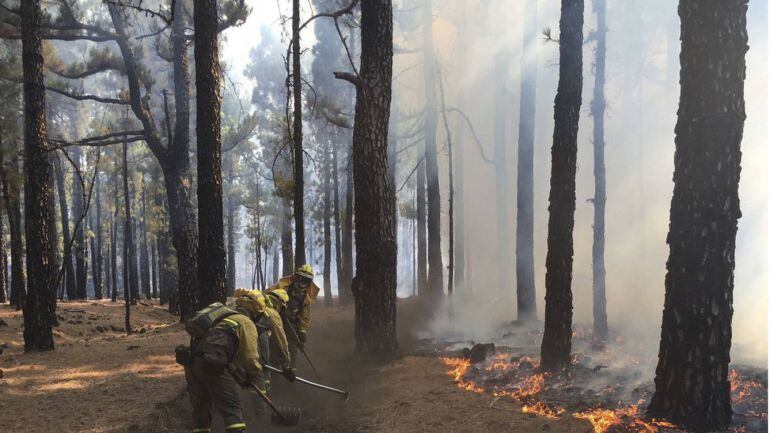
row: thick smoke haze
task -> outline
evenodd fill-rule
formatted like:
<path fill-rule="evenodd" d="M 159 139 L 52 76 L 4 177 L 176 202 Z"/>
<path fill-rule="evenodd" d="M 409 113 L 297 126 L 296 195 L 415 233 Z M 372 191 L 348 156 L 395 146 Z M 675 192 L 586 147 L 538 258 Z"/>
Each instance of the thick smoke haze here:
<path fill-rule="evenodd" d="M 644 340 L 655 356 L 663 304 L 669 210 L 673 187 L 674 133 L 679 95 L 679 22 L 675 1 L 608 0 L 606 153 L 607 183 L 606 269 L 609 323 L 613 332 Z M 455 154 L 465 162 L 464 207 L 468 284 L 465 300 L 454 305 L 451 323 L 444 314 L 435 329 L 447 333 L 461 329 L 478 337 L 491 336 L 499 322 L 515 320 L 515 271 L 516 172 L 523 17 L 523 2 L 514 0 L 434 1 L 433 39 L 447 104 L 467 113 L 485 155 L 494 159 L 493 131 L 495 93 L 503 98 L 508 175 L 511 256 L 498 257 L 496 212 L 502 204 L 495 199 L 495 166 L 485 161 L 469 129 L 456 114 L 449 114 Z M 732 359 L 737 362 L 767 364 L 768 241 L 767 2 L 751 1 L 748 13 L 749 44 L 745 98 L 747 118 L 743 137 L 740 194 L 743 215 L 739 222 L 736 253 Z M 577 205 L 575 216 L 573 286 L 575 323 L 590 325 L 592 278 L 593 167 L 592 120 L 589 110 L 594 82 L 593 70 L 595 17 L 590 0 L 585 3 L 583 97 L 578 142 Z M 550 160 L 553 126 L 553 105 L 558 77 L 558 42 L 539 37 L 535 47 L 538 55 L 534 177 L 535 221 L 535 276 L 539 318 L 543 316 Z M 421 112 L 424 105 L 422 54 L 421 1 L 399 1 L 395 6 L 394 104 L 403 117 Z M 241 74 L 248 61 L 248 51 L 259 43 L 260 28 L 265 26 L 286 43 L 276 3 L 253 1 L 253 12 L 245 25 L 227 31 L 223 52 L 235 80 L 241 82 L 246 95 L 252 85 Z M 445 129 L 439 114 L 438 139 L 442 216 L 444 265 L 448 264 L 448 173 Z M 399 234 L 410 238 L 399 240 L 399 295 L 412 294 L 411 222 L 403 220 Z M 398 196 L 399 203 L 413 201 L 413 184 L 407 180 L 418 159 L 415 147 L 399 154 L 395 187 L 408 183 Z M 538 1 L 538 28 L 549 30 L 558 39 L 559 1 Z M 394 122 L 391 127 L 403 135 L 414 122 Z M 304 47 L 315 43 L 312 30 L 307 30 L 302 39 Z M 496 57 L 505 63 L 502 76 L 495 68 Z M 309 49 L 302 61 L 309 66 L 313 55 Z M 415 140 L 398 141 L 399 150 Z M 500 268 L 509 278 L 498 282 Z M 245 286 L 248 275 L 238 279 Z"/>

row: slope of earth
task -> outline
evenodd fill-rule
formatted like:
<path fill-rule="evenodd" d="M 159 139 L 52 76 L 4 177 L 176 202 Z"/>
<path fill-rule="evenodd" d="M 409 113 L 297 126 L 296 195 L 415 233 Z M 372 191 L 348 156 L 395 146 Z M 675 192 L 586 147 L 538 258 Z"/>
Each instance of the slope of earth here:
<path fill-rule="evenodd" d="M 59 325 L 54 328 L 56 351 L 25 354 L 23 350 L 23 329 L 21 312 L 15 311 L 6 304 L 0 306 L 0 405 L 3 415 L 0 419 L 0 432 L 116 432 L 144 418 L 155 409 L 154 403 L 170 400 L 182 390 L 183 372 L 174 362 L 173 347 L 186 341 L 185 335 L 176 318 L 155 303 L 143 301 L 131 309 L 133 335 L 126 336 L 124 326 L 124 304 L 106 301 L 60 302 L 57 309 Z"/>

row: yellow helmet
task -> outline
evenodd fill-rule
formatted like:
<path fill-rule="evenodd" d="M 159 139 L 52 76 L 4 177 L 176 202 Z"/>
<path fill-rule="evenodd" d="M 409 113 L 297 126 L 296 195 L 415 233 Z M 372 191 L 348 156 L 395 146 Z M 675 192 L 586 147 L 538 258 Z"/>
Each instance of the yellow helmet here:
<path fill-rule="evenodd" d="M 289 295 L 285 289 L 277 289 L 266 293 L 269 295 L 267 299 L 271 306 L 277 306 L 274 304 L 278 304 L 281 308 L 285 307 L 289 300 Z"/>
<path fill-rule="evenodd" d="M 312 280 L 314 277 L 314 271 L 311 265 L 307 264 L 305 264 L 301 266 L 295 271 L 295 275 L 297 275 L 308 278 Z"/>
<path fill-rule="evenodd" d="M 266 306 L 265 297 L 261 292 L 256 290 L 236 289 L 234 293 L 236 300 L 236 306 L 241 307 L 253 313 L 259 313 L 263 312 Z"/>

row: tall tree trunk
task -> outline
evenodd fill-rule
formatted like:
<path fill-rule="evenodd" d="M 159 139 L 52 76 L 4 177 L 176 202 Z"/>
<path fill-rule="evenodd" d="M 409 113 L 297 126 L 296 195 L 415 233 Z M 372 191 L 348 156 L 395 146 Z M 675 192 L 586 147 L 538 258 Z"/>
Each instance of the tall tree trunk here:
<path fill-rule="evenodd" d="M 595 62 L 595 83 L 591 108 L 594 125 L 593 135 L 595 191 L 593 200 L 594 208 L 593 239 L 592 257 L 593 261 L 592 269 L 593 273 L 593 308 L 594 338 L 599 342 L 607 341 L 608 333 L 605 286 L 605 264 L 604 260 L 605 238 L 606 175 L 605 171 L 604 150 L 605 144 L 604 137 L 605 93 L 605 75 L 606 41 L 607 28 L 606 23 L 606 0 L 594 0 L 594 10 L 597 15 Z"/>
<path fill-rule="evenodd" d="M 355 186 L 356 241 L 356 275 L 353 281 L 352 291 L 355 299 L 355 335 L 357 351 L 371 353 L 390 353 L 397 348 L 396 320 L 397 249 L 393 221 L 395 210 L 395 191 L 389 180 L 387 152 L 388 123 L 390 114 L 393 44 L 392 4 L 390 0 L 363 0 L 361 4 L 361 61 L 360 76 L 352 79 L 356 84 L 357 96 L 353 137 L 353 170 Z"/>
<path fill-rule="evenodd" d="M 8 285 L 7 264 L 5 260 L 7 247 L 4 241 L 4 234 L 2 216 L 2 206 L 0 206 L 0 303 L 4 303 L 9 301 L 8 296 Z M 2 141 L 0 137 L 0 142 Z"/>
<path fill-rule="evenodd" d="M 289 202 L 285 200 L 283 202 L 283 213 L 281 217 L 281 243 L 282 265 L 282 271 L 283 275 L 291 275 L 294 271 L 294 262 L 292 244 L 291 215 Z"/>
<path fill-rule="evenodd" d="M 118 244 L 118 228 L 119 220 L 118 216 L 119 208 L 118 181 L 119 183 L 119 159 L 116 150 L 115 157 L 113 179 L 113 197 L 114 201 L 113 206 L 114 210 L 110 220 L 111 230 L 111 249 L 110 253 L 111 269 L 112 290 L 111 297 L 111 302 L 117 302 L 118 282 L 117 276 L 118 274 L 117 258 Z"/>
<path fill-rule="evenodd" d="M 159 298 L 159 293 L 160 289 L 159 282 L 159 276 L 158 255 L 157 242 L 151 242 L 151 249 L 150 260 L 152 264 L 151 269 L 152 293 L 152 298 L 157 299 Z"/>
<path fill-rule="evenodd" d="M 517 170 L 517 197 L 516 234 L 517 318 L 521 321 L 531 321 L 537 319 L 534 260 L 534 155 L 536 108 L 538 30 L 537 23 L 537 1 L 525 2 L 523 37 L 521 76 Z"/>
<path fill-rule="evenodd" d="M 24 172 L 26 256 L 28 287 L 23 310 L 25 351 L 54 350 L 52 325 L 56 304 L 56 294 L 54 276 L 54 258 L 52 244 L 54 240 L 50 238 L 50 227 L 53 223 L 53 179 L 46 139 L 45 96 L 41 31 L 41 0 L 29 0 L 21 3 L 21 25 L 24 109 Z"/>
<path fill-rule="evenodd" d="M 680 100 L 675 135 L 674 191 L 671 203 L 669 231 L 667 241 L 670 249 L 665 282 L 666 289 L 659 356 L 655 380 L 656 389 L 647 411 L 650 416 L 666 419 L 693 431 L 709 431 L 727 428 L 732 418 L 730 383 L 728 376 L 731 346 L 736 232 L 740 216 L 739 191 L 741 144 L 745 119 L 744 82 L 746 73 L 747 31 L 747 5 L 745 0 L 710 2 L 708 8 L 696 0 L 680 0 L 681 36 Z"/>
<path fill-rule="evenodd" d="M 454 289 L 455 253 L 455 221 L 454 217 L 455 207 L 455 197 L 454 176 L 453 167 L 454 163 L 453 158 L 453 149 L 452 136 L 448 121 L 443 84 L 443 78 L 439 75 L 439 86 L 440 92 L 441 110 L 447 143 L 448 157 L 448 163 L 449 197 L 448 202 L 449 206 L 448 213 L 448 240 L 449 244 L 448 251 L 448 279 L 447 292 L 449 296 L 453 295 Z"/>
<path fill-rule="evenodd" d="M 272 266 L 272 281 L 277 282 L 280 277 L 279 270 L 279 245 L 277 241 L 273 243 Z"/>
<path fill-rule="evenodd" d="M 435 58 L 433 50 L 432 24 L 433 20 L 431 5 L 431 0 L 424 0 L 423 7 L 423 58 L 426 99 L 425 122 L 425 165 L 427 200 L 428 261 L 428 283 L 427 287 L 432 297 L 443 295 L 443 270 L 441 246 L 441 207 L 436 140 L 437 114 L 435 77 L 436 71 Z"/>
<path fill-rule="evenodd" d="M 73 176 L 72 200 L 74 224 L 75 224 L 74 241 L 75 283 L 75 294 L 77 299 L 87 299 L 87 245 L 84 227 L 86 222 L 87 209 L 85 207 L 84 194 L 85 192 L 77 174 L 81 169 L 81 152 L 79 146 L 72 146 L 71 158 L 74 162 L 73 168 L 76 172 Z"/>
<path fill-rule="evenodd" d="M 305 248 L 304 203 L 304 181 L 302 115 L 301 73 L 300 50 L 300 0 L 293 0 L 292 29 L 292 80 L 293 114 L 292 136 L 293 144 L 294 172 L 294 205 L 295 235 L 295 254 L 294 261 L 298 267 L 306 263 Z"/>
<path fill-rule="evenodd" d="M 511 242 L 510 235 L 511 220 L 509 215 L 510 205 L 509 199 L 510 195 L 506 136 L 507 98 L 506 90 L 508 59 L 503 53 L 498 52 L 494 58 L 494 69 L 492 81 L 494 88 L 494 132 L 496 195 L 496 210 L 497 232 L 496 250 L 497 258 L 497 275 L 498 287 L 506 287 L 510 278 L 510 260 L 511 256 L 510 247 Z"/>
<path fill-rule="evenodd" d="M 127 143 L 123 142 L 123 171 L 125 218 L 124 241 L 124 257 L 128 270 L 124 274 L 124 280 L 128 281 L 130 289 L 130 297 L 126 299 L 133 305 L 137 303 L 139 295 L 139 289 L 138 272 L 136 252 L 136 243 L 134 235 L 134 219 L 131 212 L 131 191 L 129 187 L 128 164 L 128 156 Z"/>
<path fill-rule="evenodd" d="M 95 233 L 95 246 L 91 247 L 95 249 L 94 259 L 92 264 L 95 296 L 96 299 L 103 299 L 103 268 L 103 260 L 102 256 L 103 246 L 101 218 L 101 197 L 100 188 L 101 184 L 100 177 L 100 173 L 97 172 L 95 179 L 95 188 L 96 212 L 93 225 Z M 97 159 L 98 154 L 101 150 L 97 147 Z"/>
<path fill-rule="evenodd" d="M 91 267 L 92 271 L 91 274 L 92 282 L 94 290 L 94 295 L 95 299 L 102 299 L 101 288 L 99 286 L 99 292 L 97 292 L 96 287 L 98 283 L 97 278 L 95 271 L 95 264 L 97 260 L 96 253 L 96 241 L 93 237 L 87 240 L 90 244 L 89 248 L 90 254 Z M 89 219 L 89 229 L 94 231 L 95 224 L 96 226 L 94 214 L 89 214 L 88 221 Z"/>
<path fill-rule="evenodd" d="M 152 299 L 152 294 L 150 270 L 150 266 L 149 249 L 147 237 L 148 233 L 147 223 L 146 200 L 146 185 L 144 177 L 142 175 L 141 190 L 141 196 L 142 214 L 140 227 L 139 231 L 141 232 L 140 259 L 140 271 L 142 291 L 146 299 Z"/>
<path fill-rule="evenodd" d="M 60 209 L 63 240 L 63 245 L 64 275 L 67 299 L 72 300 L 77 298 L 75 282 L 75 274 L 73 265 L 72 248 L 72 243 L 70 235 L 69 214 L 69 210 L 66 199 L 65 180 L 64 171 L 59 157 L 53 160 L 54 164 Z"/>
<path fill-rule="evenodd" d="M 571 287 L 573 255 L 573 236 L 575 201 L 575 184 L 577 149 L 577 140 L 582 88 L 582 57 L 584 0 L 562 0 L 561 9 L 559 49 L 560 56 L 558 88 L 555 100 L 550 192 L 546 268 L 546 299 L 544 331 L 541 348 L 541 365 L 547 372 L 568 368 L 570 363 L 572 324 L 572 292 Z"/>
<path fill-rule="evenodd" d="M 338 298 L 338 302 L 342 303 L 343 282 L 342 277 L 342 256 L 341 233 L 340 219 L 339 184 L 338 152 L 336 140 L 331 143 L 331 174 L 333 181 L 333 207 L 332 211 L 334 228 L 334 240 L 335 258 Z"/>
<path fill-rule="evenodd" d="M 355 188 L 353 179 L 352 156 L 352 148 L 351 146 L 350 159 L 351 163 L 347 164 L 346 175 L 345 200 L 345 206 L 342 225 L 341 235 L 342 255 L 342 285 L 340 289 L 340 303 L 344 304 L 349 302 L 352 298 L 353 261 L 353 246 L 354 224 L 353 218 L 354 210 L 354 200 Z"/>
<path fill-rule="evenodd" d="M 23 233 L 21 213 L 21 201 L 19 185 L 20 172 L 18 166 L 17 158 L 15 157 L 6 165 L 1 151 L 0 154 L 0 168 L 1 166 L 3 196 L 8 216 L 11 247 L 11 264 L 10 305 L 17 310 L 23 307 L 26 290 L 26 278 L 24 268 L 24 260 Z"/>
<path fill-rule="evenodd" d="M 454 281 L 455 291 L 466 291 L 466 272 L 465 267 L 466 257 L 465 236 L 464 163 L 464 156 L 463 143 L 467 134 L 465 134 L 465 124 L 458 128 L 457 138 L 455 142 L 454 165 L 455 182 L 454 203 L 454 222 L 455 226 L 454 253 L 454 266 L 455 274 Z M 460 21 L 458 31 L 459 48 L 458 53 L 458 65 L 467 66 L 468 53 L 470 49 L 469 36 L 467 32 L 467 5 L 463 2 L 463 17 Z M 461 94 L 459 106 L 464 109 L 467 107 L 467 95 Z"/>
<path fill-rule="evenodd" d="M 418 155 L 422 160 L 418 162 L 418 167 L 416 173 L 416 205 L 417 237 L 417 289 L 419 297 L 427 297 L 430 293 L 428 286 L 427 244 L 426 211 L 426 189 L 425 185 L 426 181 L 426 173 L 424 157 L 425 151 L 425 143 L 423 140 L 418 150 Z"/>
<path fill-rule="evenodd" d="M 331 246 L 332 242 L 331 237 L 331 200 L 331 180 L 329 175 L 332 162 L 330 147 L 333 145 L 327 140 L 324 152 L 325 168 L 323 176 L 323 233 L 324 251 L 323 274 L 324 306 L 332 306 L 331 275 Z"/>
<path fill-rule="evenodd" d="M 232 197 L 228 197 L 227 200 L 227 295 L 232 296 L 234 292 L 236 284 L 236 252 L 235 227 L 235 213 L 236 208 L 233 202 Z M 230 179 L 232 179 L 234 174 L 232 168 L 229 171 L 230 175 Z"/>
<path fill-rule="evenodd" d="M 106 260 L 102 259 L 105 266 L 102 268 L 104 285 L 106 290 L 104 294 L 105 297 L 110 298 L 113 290 L 112 283 L 111 275 L 112 271 L 112 266 L 109 255 L 111 250 L 112 236 L 112 219 L 111 214 L 108 218 L 107 234 L 108 238 L 107 250 L 108 256 Z"/>
<path fill-rule="evenodd" d="M 123 158 L 122 165 L 123 169 L 124 207 L 125 214 L 124 225 L 123 272 L 124 299 L 125 307 L 125 329 L 127 334 L 131 334 L 130 309 L 130 305 L 135 303 L 135 287 L 133 283 L 135 279 L 136 270 L 133 243 L 133 237 L 131 219 L 130 193 L 127 167 L 128 151 L 128 146 L 125 141 L 123 144 Z"/>
<path fill-rule="evenodd" d="M 194 0 L 195 53 L 195 77 L 197 93 L 197 117 L 196 122 L 198 171 L 198 276 L 200 287 L 200 306 L 208 305 L 214 302 L 226 302 L 226 261 L 224 237 L 222 185 L 221 172 L 220 73 L 217 37 L 217 15 L 216 0 Z"/>

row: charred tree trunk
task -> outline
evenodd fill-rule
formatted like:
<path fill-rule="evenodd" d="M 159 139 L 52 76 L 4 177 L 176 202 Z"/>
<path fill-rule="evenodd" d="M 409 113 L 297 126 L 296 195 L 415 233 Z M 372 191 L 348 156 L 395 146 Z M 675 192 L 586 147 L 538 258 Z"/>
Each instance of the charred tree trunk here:
<path fill-rule="evenodd" d="M 560 55 L 559 78 L 554 111 L 554 126 L 551 173 L 546 268 L 546 302 L 544 331 L 541 349 L 541 366 L 546 372 L 569 368 L 570 362 L 572 323 L 572 290 L 573 236 L 575 201 L 575 184 L 577 149 L 577 139 L 582 87 L 583 0 L 562 0 L 561 7 L 559 51 Z"/>
<path fill-rule="evenodd" d="M 294 205 L 295 235 L 295 253 L 294 262 L 299 266 L 306 263 L 305 248 L 304 203 L 304 167 L 302 119 L 302 101 L 301 88 L 300 35 L 299 31 L 300 23 L 300 0 L 293 0 L 292 29 L 292 80 L 293 114 L 292 134 L 294 167 Z"/>
<path fill-rule="evenodd" d="M 69 220 L 69 210 L 66 199 L 64 170 L 61 164 L 61 160 L 58 157 L 53 160 L 54 164 L 60 209 L 63 240 L 63 260 L 65 283 L 67 299 L 72 300 L 77 298 L 75 287 L 75 274 L 73 265 L 72 256 Z"/>
<path fill-rule="evenodd" d="M 181 320 L 185 320 L 198 308 L 197 235 L 197 221 L 191 196 L 190 188 L 192 183 L 189 158 L 190 80 L 187 54 L 186 13 L 183 8 L 184 2 L 175 2 L 174 20 L 172 24 L 171 39 L 173 66 L 175 110 L 175 122 L 173 136 L 166 147 L 162 146 L 159 134 L 151 114 L 142 101 L 139 67 L 129 44 L 129 39 L 126 35 L 126 25 L 122 10 L 114 4 L 107 5 L 118 37 L 116 40 L 125 64 L 129 87 L 130 105 L 134 114 L 142 124 L 148 145 L 158 160 L 162 169 L 166 190 L 172 241 L 177 256 L 178 288 L 178 300 Z"/>
<path fill-rule="evenodd" d="M 332 306 L 331 277 L 331 264 L 332 260 L 331 253 L 331 246 L 332 242 L 331 235 L 331 198 L 332 190 L 331 192 L 330 165 L 332 164 L 330 147 L 331 143 L 327 140 L 324 154 L 326 168 L 323 177 L 323 235 L 324 251 L 323 274 L 324 306 Z"/>
<path fill-rule="evenodd" d="M 273 242 L 272 265 L 272 281 L 277 282 L 280 277 L 279 272 L 279 247 L 278 242 Z"/>
<path fill-rule="evenodd" d="M 91 237 L 93 238 L 88 239 L 90 256 L 91 266 L 92 270 L 91 274 L 92 282 L 94 290 L 94 295 L 95 299 L 101 299 L 102 295 L 96 291 L 97 282 L 94 263 L 95 264 L 97 259 L 96 255 L 95 242 L 95 238 Z M 89 226 L 88 224 L 89 230 L 94 230 L 96 223 L 95 223 L 93 214 L 89 214 Z"/>
<path fill-rule="evenodd" d="M 294 271 L 294 260 L 292 239 L 291 218 L 290 206 L 288 201 L 284 201 L 283 214 L 281 217 L 281 241 L 282 267 L 283 275 L 291 275 Z"/>
<path fill-rule="evenodd" d="M 227 200 L 227 279 L 227 296 L 232 296 L 234 292 L 236 284 L 236 257 L 235 222 L 235 216 L 236 206 L 234 205 L 232 197 L 228 197 Z M 229 171 L 231 180 L 234 177 L 232 167 Z"/>
<path fill-rule="evenodd" d="M 128 154 L 127 145 L 124 141 L 123 148 L 123 172 L 125 217 L 124 240 L 124 261 L 128 267 L 128 271 L 124 273 L 124 280 L 128 281 L 130 289 L 130 297 L 128 299 L 133 306 L 137 303 L 139 295 L 139 284 L 138 273 L 135 241 L 134 234 L 134 219 L 131 212 L 131 192 L 129 186 L 128 167 Z"/>
<path fill-rule="evenodd" d="M 24 259 L 23 234 L 21 214 L 21 201 L 19 185 L 20 174 L 17 161 L 15 157 L 6 165 L 3 160 L 2 152 L 0 152 L 0 164 L 1 168 L 3 196 L 8 217 L 11 255 L 11 262 L 10 305 L 17 310 L 23 307 L 26 290 L 26 278 L 24 268 Z"/>
<path fill-rule="evenodd" d="M 670 249 L 665 282 L 666 290 L 659 356 L 655 379 L 656 389 L 647 411 L 649 415 L 666 419 L 693 431 L 708 431 L 726 428 L 731 422 L 732 414 L 728 374 L 732 332 L 731 328 L 737 222 L 741 215 L 738 192 L 740 173 L 741 143 L 745 118 L 744 87 L 747 45 L 746 0 L 733 0 L 709 3 L 709 8 L 694 0 L 681 0 L 679 4 L 682 43 L 680 80 L 681 88 L 675 144 L 674 192 L 671 203 L 669 234 L 667 240 Z"/>
<path fill-rule="evenodd" d="M 395 209 L 395 191 L 389 180 L 387 153 L 388 124 L 390 113 L 393 43 L 392 5 L 390 0 L 363 0 L 361 4 L 361 63 L 360 76 L 350 79 L 356 84 L 357 96 L 353 137 L 353 167 L 355 187 L 356 241 L 356 275 L 353 281 L 352 291 L 355 299 L 355 332 L 357 351 L 369 353 L 391 353 L 397 348 L 396 321 L 397 250 L 393 220 Z"/>
<path fill-rule="evenodd" d="M 101 183 L 99 173 L 97 172 L 94 182 L 96 204 L 95 216 L 93 226 L 95 233 L 95 244 L 91 249 L 95 251 L 92 262 L 95 299 L 103 299 L 103 286 L 102 281 L 103 271 L 102 266 L 103 262 L 102 255 L 103 248 L 102 239 L 101 210 L 101 195 L 100 190 Z M 97 153 L 101 150 L 97 148 Z"/>
<path fill-rule="evenodd" d="M 0 303 L 5 303 L 9 301 L 8 296 L 8 278 L 5 258 L 6 256 L 6 251 L 7 247 L 4 241 L 4 234 L 2 216 L 2 206 L 0 206 Z"/>
<path fill-rule="evenodd" d="M 152 293 L 152 298 L 157 299 L 159 298 L 159 275 L 157 242 L 151 242 L 150 260 L 152 264 L 151 269 Z"/>
<path fill-rule="evenodd" d="M 141 189 L 141 199 L 142 213 L 141 222 L 139 230 L 141 233 L 140 256 L 140 274 L 142 292 L 147 300 L 152 299 L 152 294 L 150 274 L 150 267 L 149 250 L 147 238 L 147 223 L 146 202 L 145 183 L 144 176 L 142 176 Z"/>
<path fill-rule="evenodd" d="M 75 162 L 73 168 L 76 172 L 73 176 L 72 200 L 74 224 L 74 244 L 75 280 L 75 294 L 77 299 L 87 299 L 87 246 L 84 227 L 86 222 L 87 210 L 85 207 L 84 192 L 83 186 L 77 174 L 80 170 L 81 166 L 81 152 L 79 146 L 73 146 L 71 159 Z"/>
<path fill-rule="evenodd" d="M 200 287 L 200 306 L 226 301 L 226 258 L 224 240 L 223 208 L 221 166 L 220 108 L 221 104 L 220 87 L 220 70 L 218 57 L 216 0 L 194 0 L 195 56 L 197 117 L 196 122 L 198 171 L 198 275 Z"/>
<path fill-rule="evenodd" d="M 347 165 L 346 172 L 345 205 L 341 232 L 342 258 L 342 278 L 341 276 L 342 285 L 339 289 L 340 295 L 340 304 L 347 304 L 352 298 L 353 258 L 353 242 L 354 220 L 353 222 L 354 189 L 352 159 L 352 147 L 351 145 L 350 159 L 351 163 Z"/>
<path fill-rule="evenodd" d="M 118 216 L 119 208 L 118 181 L 119 183 L 119 165 L 118 156 L 116 150 L 115 157 L 113 179 L 113 188 L 114 210 L 111 219 L 111 249 L 110 253 L 111 269 L 112 290 L 111 297 L 111 302 L 117 302 L 118 282 L 117 278 L 118 272 L 117 260 L 118 242 L 118 228 L 119 220 Z"/>
<path fill-rule="evenodd" d="M 424 0 L 423 7 L 423 57 L 426 104 L 425 115 L 425 166 L 427 201 L 427 220 L 428 242 L 427 254 L 428 260 L 428 280 L 427 287 L 430 297 L 440 297 L 443 293 L 443 269 L 441 247 L 441 205 L 436 141 L 437 113 L 435 77 L 436 69 L 433 47 L 432 25 L 433 21 L 431 0 Z"/>
<path fill-rule="evenodd" d="M 123 169 L 124 205 L 125 216 L 124 223 L 123 273 L 124 298 L 125 306 L 125 329 L 127 334 L 131 334 L 130 315 L 130 305 L 135 304 L 134 293 L 135 292 L 133 283 L 136 278 L 135 258 L 133 248 L 133 237 L 131 221 L 131 216 L 130 195 L 127 166 L 128 152 L 128 146 L 125 141 L 123 144 L 123 158 L 122 165 Z"/>
<path fill-rule="evenodd" d="M 53 223 L 53 179 L 46 138 L 45 96 L 41 31 L 42 14 L 40 0 L 21 1 L 21 26 L 24 105 L 24 170 L 26 257 L 28 287 L 23 310 L 25 351 L 54 350 L 52 326 L 56 303 L 54 260 L 50 227 Z"/>
<path fill-rule="evenodd" d="M 519 118 L 518 156 L 517 161 L 517 195 L 516 238 L 517 318 L 521 321 L 531 321 L 537 319 L 534 260 L 534 147 L 536 114 L 537 50 L 538 29 L 537 24 L 537 1 L 525 2 L 525 11 L 523 45 Z"/>
<path fill-rule="evenodd" d="M 596 41 L 595 82 L 591 112 L 594 123 L 593 133 L 595 192 L 593 200 L 594 212 L 592 261 L 593 281 L 593 309 L 594 337 L 599 343 L 607 340 L 608 332 L 605 285 L 605 264 L 604 260 L 605 238 L 606 177 L 604 155 L 604 119 L 606 104 L 605 100 L 606 38 L 607 31 L 606 20 L 606 0 L 594 0 L 594 9 L 597 15 L 597 28 L 595 34 Z"/>
<path fill-rule="evenodd" d="M 333 181 L 333 207 L 334 241 L 336 273 L 337 279 L 338 302 L 342 304 L 342 293 L 343 289 L 342 272 L 342 256 L 340 216 L 339 189 L 339 171 L 338 164 L 337 143 L 332 141 L 331 148 L 331 174 Z"/>

